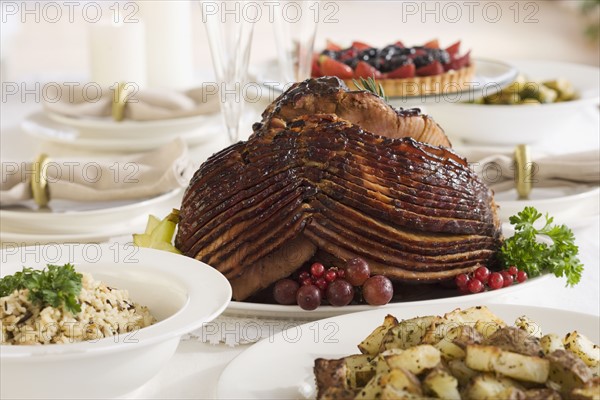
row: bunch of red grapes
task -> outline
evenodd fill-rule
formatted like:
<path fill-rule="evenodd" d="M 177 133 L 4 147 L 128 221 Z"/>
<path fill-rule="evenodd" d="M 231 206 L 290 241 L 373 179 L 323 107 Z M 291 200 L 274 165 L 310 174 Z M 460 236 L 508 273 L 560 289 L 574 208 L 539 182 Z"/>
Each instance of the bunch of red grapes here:
<path fill-rule="evenodd" d="M 300 272 L 297 279 L 286 278 L 277 282 L 274 287 L 274 298 L 279 304 L 290 305 L 296 304 L 305 310 L 314 310 L 326 300 L 330 305 L 337 307 L 349 305 L 355 298 L 359 290 L 362 294 L 362 300 L 371 305 L 385 305 L 393 298 L 393 286 L 390 280 L 384 276 L 380 275 L 371 276 L 370 268 L 367 262 L 359 257 L 350 260 L 341 268 L 334 267 L 326 268 L 322 263 L 316 262 L 311 265 L 310 269 Z"/>
<path fill-rule="evenodd" d="M 456 276 L 455 283 L 461 293 L 468 294 L 478 293 L 487 289 L 486 287 L 492 290 L 500 289 L 501 288 L 511 286 L 515 281 L 519 283 L 526 281 L 528 277 L 526 272 L 518 269 L 516 266 L 512 266 L 508 269 L 497 272 L 491 272 L 486 266 L 481 266 L 472 273 L 468 275 L 463 273 Z"/>

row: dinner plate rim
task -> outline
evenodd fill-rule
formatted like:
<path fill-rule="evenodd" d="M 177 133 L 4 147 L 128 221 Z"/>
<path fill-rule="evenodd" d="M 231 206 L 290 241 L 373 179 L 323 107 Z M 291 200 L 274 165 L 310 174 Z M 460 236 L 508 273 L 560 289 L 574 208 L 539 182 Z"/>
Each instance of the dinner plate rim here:
<path fill-rule="evenodd" d="M 101 216 L 105 214 L 120 213 L 140 208 L 144 208 L 154 204 L 174 198 L 183 191 L 183 188 L 177 188 L 170 191 L 140 201 L 133 199 L 128 204 L 112 207 L 91 210 L 79 211 L 69 211 L 58 213 L 36 213 L 32 211 L 21 211 L 0 209 L 0 216 L 15 218 L 38 219 L 41 217 L 48 217 L 48 219 L 59 219 L 63 217 L 94 217 Z"/>
<path fill-rule="evenodd" d="M 176 118 L 142 121 L 130 120 L 126 120 L 118 122 L 113 120 L 109 117 L 99 118 L 80 118 L 63 115 L 55 112 L 47 111 L 42 111 L 46 116 L 53 121 L 74 128 L 111 130 L 144 129 L 151 128 L 166 128 L 175 126 L 186 125 L 201 122 L 209 117 L 213 117 L 218 113 L 205 114 Z"/>
<path fill-rule="evenodd" d="M 508 217 L 515 214 L 527 206 L 535 207 L 543 214 L 547 212 L 554 218 L 554 223 L 559 224 L 566 224 L 571 230 L 591 225 L 600 214 L 600 186 L 582 185 L 582 187 L 589 186 L 591 189 L 570 195 L 544 199 L 522 200 L 512 200 L 506 201 L 500 200 L 496 200 L 500 210 L 499 215 L 503 223 L 508 223 Z M 556 211 L 559 209 L 563 211 Z"/>
<path fill-rule="evenodd" d="M 112 238 L 115 238 L 126 235 L 130 235 L 135 230 L 138 225 L 143 229 L 142 223 L 147 220 L 142 217 L 129 223 L 121 225 L 116 225 L 110 229 L 94 232 L 72 233 L 26 233 L 6 231 L 0 230 L 0 244 L 5 246 L 10 246 L 16 243 L 20 246 L 24 243 L 27 245 L 42 244 L 69 243 L 88 243 L 105 242 Z M 136 224 L 138 221 L 140 224 Z"/>
<path fill-rule="evenodd" d="M 62 125 L 52 120 L 43 112 L 39 111 L 30 114 L 21 121 L 20 129 L 30 136 L 38 139 L 84 149 L 121 152 L 142 151 L 155 149 L 168 143 L 179 136 L 189 145 L 194 145 L 210 139 L 215 134 L 215 130 L 221 127 L 217 124 L 203 124 L 189 131 L 157 134 L 150 137 L 136 136 L 129 136 L 125 138 L 116 136 L 112 136 L 104 138 L 82 134 L 81 130 L 65 125 L 61 129 L 56 126 L 48 125 L 48 123 Z M 41 122 L 34 118 L 42 118 Z"/>
<path fill-rule="evenodd" d="M 497 202 L 500 204 L 508 204 L 518 206 L 516 205 L 522 204 L 522 208 L 526 206 L 525 202 L 529 202 L 539 204 L 547 204 L 564 202 L 569 201 L 576 201 L 584 199 L 595 196 L 600 194 L 600 187 L 596 186 L 586 185 L 581 184 L 582 190 L 585 186 L 587 190 L 580 191 L 569 195 L 552 198 L 537 199 L 521 200 L 510 200 L 506 201 L 498 200 Z M 566 187 L 568 186 L 554 186 L 550 187 L 543 187 L 548 189 L 555 188 Z"/>
<path fill-rule="evenodd" d="M 21 240 L 28 243 L 54 242 L 53 237 L 56 241 L 65 240 L 70 242 L 80 240 L 95 241 L 131 233 L 136 226 L 142 229 L 149 213 L 158 211 L 158 207 L 168 204 L 173 207 L 172 203 L 182 193 L 183 189 L 178 188 L 164 194 L 139 202 L 133 201 L 124 205 L 96 210 L 54 213 L 42 213 L 7 210 L 0 210 L 0 221 L 2 225 L 1 234 L 3 242 L 17 241 Z M 30 236 L 18 236 L 24 234 Z"/>
<path fill-rule="evenodd" d="M 537 277 L 531 278 L 524 282 L 507 287 L 497 291 L 485 291 L 480 293 L 432 299 L 391 303 L 381 306 L 374 306 L 362 304 L 356 305 L 349 305 L 342 307 L 337 307 L 322 305 L 311 311 L 302 310 L 298 305 L 285 305 L 231 301 L 223 314 L 229 316 L 235 316 L 282 319 L 289 319 L 310 321 L 361 312 L 367 312 L 378 309 L 406 308 L 429 305 L 442 305 L 460 301 L 464 304 L 472 304 L 477 302 L 489 300 L 491 298 L 508 295 L 517 291 L 523 290 L 548 280 L 553 276 L 547 273 Z"/>

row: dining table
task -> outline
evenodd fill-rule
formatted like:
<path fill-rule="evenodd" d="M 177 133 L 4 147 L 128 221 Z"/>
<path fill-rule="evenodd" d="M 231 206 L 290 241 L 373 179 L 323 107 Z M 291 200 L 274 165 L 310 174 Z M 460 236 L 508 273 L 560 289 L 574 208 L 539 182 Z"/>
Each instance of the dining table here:
<path fill-rule="evenodd" d="M 479 16 L 472 24 L 467 21 L 459 23 L 426 21 L 432 29 L 426 35 L 420 28 L 426 25 L 420 20 L 435 17 L 428 14 L 407 14 L 402 21 L 400 14 L 408 5 L 426 2 L 368 2 L 325 2 L 342 5 L 336 17 L 341 22 L 321 25 L 319 36 L 323 40 L 328 37 L 365 40 L 380 44 L 391 38 L 402 39 L 402 31 L 392 35 L 393 29 L 402 30 L 411 39 L 428 39 L 440 35 L 456 36 L 459 32 L 467 37 L 479 57 L 500 57 L 509 64 L 514 60 L 502 58 L 507 54 L 517 59 L 551 59 L 557 61 L 588 62 L 594 58 L 555 28 L 564 23 L 570 35 L 575 35 L 575 22 L 564 19 L 561 9 L 553 10 L 549 2 L 528 2 L 521 5 L 540 4 L 539 22 L 535 24 L 513 23 L 508 4 L 503 4 L 505 16 L 497 25 Z M 159 373 L 141 387 L 118 398 L 127 399 L 218 399 L 217 388 L 220 376 L 231 361 L 254 345 L 258 339 L 270 340 L 268 336 L 255 334 L 252 328 L 262 323 L 278 325 L 275 331 L 296 326 L 314 319 L 308 310 L 300 318 L 296 312 L 288 316 L 266 317 L 259 312 L 241 315 L 226 309 L 224 316 L 206 324 L 203 328 L 182 338 L 175 354 Z M 600 316 L 600 209 L 566 222 L 573 230 L 581 261 L 584 267 L 580 282 L 572 287 L 566 285 L 566 279 L 550 277 L 524 285 L 522 289 L 496 293 L 481 300 L 479 305 L 500 304 L 542 307 L 586 314 L 599 320 Z M 112 155 L 108 152 L 79 149 L 24 133 L 22 122 L 31 115 L 42 111 L 43 107 L 37 96 L 3 96 L 0 121 L 0 160 L 16 160 L 33 161 L 42 152 L 57 157 Z M 594 106 L 578 123 L 585 128 L 576 125 L 560 136 L 530 144 L 532 150 L 550 156 L 596 149 L 600 156 L 599 108 Z M 224 125 L 204 137 L 202 141 L 189 148 L 190 157 L 197 167 L 213 154 L 229 145 Z M 268 25 L 256 28 L 251 68 L 273 57 L 275 51 L 267 44 L 273 42 L 272 27 Z M 32 54 L 43 53 L 44 43 L 26 37 L 21 43 L 30 43 L 30 49 L 15 47 L 14 70 L 28 71 L 35 78 Z M 247 103 L 240 130 L 242 140 L 251 133 L 252 123 L 258 121 L 262 112 L 272 99 L 263 97 L 259 102 Z M 169 214 L 172 208 L 180 208 L 182 194 L 154 206 L 151 213 L 161 218 Z M 144 231 L 145 222 L 137 222 L 131 226 L 131 232 L 121 233 L 102 242 L 131 243 L 131 234 Z M 75 55 L 63 53 L 44 66 L 54 72 L 60 71 L 67 56 L 80 61 L 85 58 L 83 50 Z M 0 217 L 0 247 L 4 249 L 34 244 L 40 240 L 17 241 L 3 236 Z M 211 63 L 197 48 L 195 56 L 207 73 Z M 549 37 L 557 43 L 551 52 L 535 43 L 543 42 Z M 374 3 L 372 11 L 388 7 L 389 12 L 367 15 L 365 11 Z M 456 148 L 468 148 L 470 144 L 451 138 Z M 512 146 L 493 146 L 498 152 L 511 152 Z M 380 29 L 364 29 L 365 18 L 374 26 L 380 24 Z M 399 303 L 393 306 L 403 310 L 410 309 L 410 304 Z M 42 25 L 34 23 L 31 32 L 41 31 Z M 60 43 L 64 38 L 52 36 L 51 42 Z M 440 304 L 439 313 L 451 311 Z M 201 51 L 208 52 L 205 37 Z M 70 40 L 76 40 L 80 35 L 70 33 Z M 257 46 L 255 42 L 266 42 L 265 46 Z M 460 305 L 461 297 L 455 297 L 456 303 Z M 428 112 L 425 104 L 422 111 Z M 339 331 L 338 338 L 345 332 Z"/>
<path fill-rule="evenodd" d="M 121 398 L 158 399 L 213 398 L 217 396 L 216 387 L 221 373 L 233 359 L 251 346 L 260 337 L 250 333 L 243 324 L 256 325 L 256 321 L 247 315 L 234 324 L 236 316 L 232 315 L 227 320 L 219 319 L 194 335 L 185 337 L 180 343 L 175 355 L 154 378 L 138 389 Z M 597 211 L 594 217 L 579 219 L 571 227 L 575 235 L 580 258 L 585 267 L 579 284 L 569 288 L 562 278 L 549 278 L 503 295 L 500 290 L 496 296 L 482 300 L 481 304 L 496 303 L 522 305 L 565 310 L 600 316 L 600 222 Z M 68 147 L 41 141 L 23 133 L 20 126 L 22 120 L 32 113 L 40 110 L 40 104 L 35 102 L 7 101 L 2 106 L 0 145 L 2 159 L 16 159 L 31 160 L 41 152 L 59 156 L 85 153 Z M 586 130 L 574 130 L 569 133 L 569 139 L 559 146 L 554 143 L 542 142 L 531 147 L 537 150 L 555 154 L 598 148 L 598 138 Z M 215 152 L 228 145 L 225 134 L 211 136 L 202 143 L 189 149 L 192 159 L 198 164 Z M 252 121 L 257 119 L 267 100 L 249 105 L 243 118 L 242 131 L 249 133 Z M 157 207 L 156 215 L 164 216 L 173 208 L 178 208 L 181 197 L 179 196 Z M 300 323 L 313 319 L 307 311 L 307 318 L 292 317 L 282 319 L 296 328 Z M 120 235 L 106 240 L 124 243 L 131 241 L 131 235 Z M 598 125 L 598 112 L 590 112 L 588 123 Z M 221 333 L 231 338 L 225 342 L 213 334 L 215 329 L 226 331 Z M 0 238 L 3 247 L 19 245 Z M 411 307 L 400 303 L 397 307 Z M 143 225 L 132 229 L 143 230 Z M 440 306 L 440 312 L 449 311 Z"/>

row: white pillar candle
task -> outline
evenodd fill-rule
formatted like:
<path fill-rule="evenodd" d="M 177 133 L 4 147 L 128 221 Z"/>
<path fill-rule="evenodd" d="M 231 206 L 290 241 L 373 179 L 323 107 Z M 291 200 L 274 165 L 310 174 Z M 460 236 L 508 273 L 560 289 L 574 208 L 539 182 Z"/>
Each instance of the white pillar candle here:
<path fill-rule="evenodd" d="M 192 1 L 174 1 L 138 1 L 140 8 L 140 14 L 145 24 L 146 29 L 148 86 L 153 87 L 175 89 L 187 89 L 194 85 L 193 72 L 191 25 Z"/>
<path fill-rule="evenodd" d="M 90 26 L 91 80 L 103 86 L 111 86 L 118 82 L 125 82 L 134 83 L 140 88 L 146 86 L 146 64 L 144 27 L 141 21 L 133 23 L 117 23 L 103 20 Z"/>

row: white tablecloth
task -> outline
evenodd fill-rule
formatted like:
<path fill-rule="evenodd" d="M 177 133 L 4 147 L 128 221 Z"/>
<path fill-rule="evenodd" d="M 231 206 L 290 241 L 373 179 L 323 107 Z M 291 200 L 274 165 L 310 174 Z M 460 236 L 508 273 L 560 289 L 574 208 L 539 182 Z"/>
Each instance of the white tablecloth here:
<path fill-rule="evenodd" d="M 474 21 L 469 22 L 466 14 L 458 25 L 451 21 L 435 22 L 436 14 L 407 14 L 402 12 L 405 6 L 426 4 L 419 2 L 321 2 L 330 6 L 324 11 L 336 11 L 332 16 L 340 23 L 323 23 L 319 28 L 319 42 L 323 42 L 328 38 L 348 42 L 354 39 L 381 45 L 400 39 L 411 45 L 438 37 L 444 45 L 461 38 L 465 47 L 476 49 L 476 57 L 545 59 L 593 63 L 597 52 L 580 40 L 582 23 L 573 15 L 577 12 L 554 7 L 554 2 L 539 2 L 540 9 L 533 17 L 540 20 L 534 24 L 523 22 L 531 9 L 521 8 L 520 18 L 516 19 L 512 2 L 501 2 L 505 15 L 499 24 L 481 16 L 482 4 L 478 5 Z M 55 77 L 74 72 L 78 75 L 87 70 L 87 55 L 85 45 L 87 25 L 78 20 L 75 25 L 63 18 L 63 24 L 39 23 L 28 17 L 29 23 L 22 26 L 22 32 L 10 53 L 11 60 L 2 58 L 9 70 L 8 79 L 20 79 L 23 75 L 41 81 L 48 80 L 47 76 L 40 76 L 40 70 Z M 216 398 L 215 387 L 221 372 L 231 360 L 249 346 L 210 345 L 196 341 L 181 342 L 176 354 L 155 378 L 125 398 L 165 399 L 204 398 Z M 588 223 L 574 229 L 585 269 L 581 284 L 574 288 L 565 288 L 563 280 L 550 279 L 541 284 L 498 300 L 511 303 L 564 309 L 600 315 L 599 235 L 600 227 L 599 220 L 597 216 Z M 0 158 L 31 160 L 43 150 L 54 156 L 69 155 L 70 149 L 63 146 L 41 143 L 20 131 L 19 123 L 25 116 L 42 108 L 30 94 L 23 103 L 19 96 L 9 96 L 0 103 Z M 598 132 L 572 130 L 561 143 L 545 143 L 539 146 L 540 152 L 553 153 L 598 148 Z M 272 27 L 266 21 L 256 28 L 253 52 L 253 64 L 272 58 L 274 53 Z M 194 23 L 197 65 L 210 69 L 205 33 L 201 23 Z M 224 133 L 192 151 L 199 162 L 228 144 Z M 169 204 L 164 207 L 164 216 L 172 206 L 179 204 Z M 247 123 L 242 132 L 250 133 L 250 127 Z M 598 125 L 598 113 L 592 116 Z M 194 21 L 200 21 L 200 17 L 194 14 Z"/>
<path fill-rule="evenodd" d="M 176 354 L 157 376 L 141 388 L 125 397 L 130 398 L 214 398 L 216 383 L 221 372 L 231 360 L 249 345 L 233 347 L 207 344 L 196 341 L 186 341 L 181 343 Z M 533 285 L 530 289 L 517 292 L 507 297 L 498 298 L 498 301 L 515 304 L 522 304 L 565 309 L 597 315 L 600 315 L 599 235 L 600 225 L 597 217 L 587 224 L 574 228 L 580 250 L 581 259 L 586 267 L 581 283 L 574 288 L 566 288 L 563 279 L 548 279 L 543 284 Z M 2 118 L 0 139 L 1 149 L 0 157 L 31 159 L 42 150 L 55 153 L 68 154 L 69 150 L 59 146 L 38 142 L 20 131 L 18 127 L 20 121 L 28 114 L 39 109 L 39 105 L 26 103 L 9 102 L 2 105 Z M 226 139 L 224 135 L 208 142 L 204 145 L 191 151 L 199 162 L 226 145 Z M 588 148 L 598 140 L 587 133 L 576 137 L 577 133 L 571 133 L 570 141 L 578 144 L 574 150 Z M 544 151 L 561 151 L 559 147 L 546 144 Z M 167 214 L 171 206 L 177 207 L 178 203 L 165 206 L 164 214 Z M 242 131 L 250 133 L 249 126 L 245 126 Z"/>

